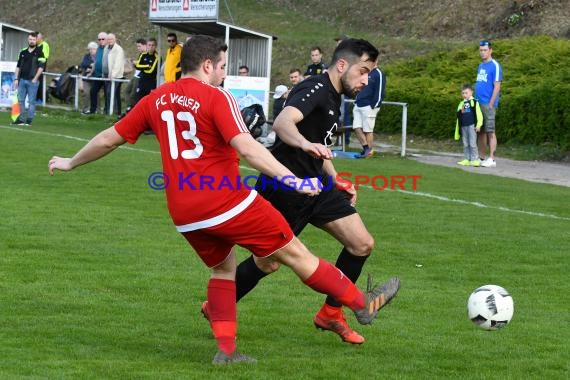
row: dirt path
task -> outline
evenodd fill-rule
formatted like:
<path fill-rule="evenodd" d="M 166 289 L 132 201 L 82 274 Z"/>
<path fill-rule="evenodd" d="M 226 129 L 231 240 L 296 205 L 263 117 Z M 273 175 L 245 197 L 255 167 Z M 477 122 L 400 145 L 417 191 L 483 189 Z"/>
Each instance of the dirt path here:
<path fill-rule="evenodd" d="M 490 175 L 520 179 L 534 182 L 538 182 L 570 187 L 570 165 L 566 164 L 560 164 L 532 161 L 518 161 L 502 158 L 497 158 L 497 167 L 493 168 L 475 167 L 468 167 L 457 165 L 457 162 L 462 159 L 462 155 L 415 154 L 411 153 L 410 158 L 420 162 L 443 166 L 454 167 L 479 174 Z"/>
<path fill-rule="evenodd" d="M 553 163 L 534 161 L 519 161 L 497 157 L 497 167 L 493 168 L 475 167 L 469 167 L 461 166 L 456 163 L 462 159 L 462 154 L 439 152 L 420 152 L 409 149 L 407 152 L 408 157 L 419 162 L 436 165 L 458 168 L 467 171 L 485 175 L 493 175 L 518 179 L 534 182 L 538 182 L 570 187 L 570 164 L 560 163 Z M 381 152 L 400 152 L 400 147 L 375 142 L 375 149 Z M 353 139 L 350 146 L 357 148 L 361 147 Z"/>

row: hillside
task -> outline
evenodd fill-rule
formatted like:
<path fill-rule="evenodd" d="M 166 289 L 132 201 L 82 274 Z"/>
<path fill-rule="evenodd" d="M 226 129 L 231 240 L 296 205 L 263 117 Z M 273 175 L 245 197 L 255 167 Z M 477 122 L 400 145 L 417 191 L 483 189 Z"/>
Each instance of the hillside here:
<path fill-rule="evenodd" d="M 220 2 L 220 20 L 278 36 L 274 44 L 273 76 L 278 80 L 285 76 L 290 67 L 306 65 L 308 58 L 308 48 L 312 45 L 321 45 L 327 58 L 335 45 L 331 38 L 340 33 L 368 38 L 382 48 L 384 63 L 396 58 L 415 56 L 434 50 L 447 49 L 482 38 L 503 38 L 545 34 L 554 37 L 570 37 L 570 7 L 567 0 L 540 0 L 522 1 L 502 0 L 446 0 L 435 2 L 424 0 L 360 0 L 358 9 L 352 2 L 335 0 L 327 1 L 326 6 L 313 7 L 312 2 L 293 0 L 229 0 Z M 135 55 L 134 42 L 138 37 L 156 35 L 159 29 L 148 23 L 148 0 L 125 0 L 112 4 L 103 1 L 69 0 L 27 0 L 25 9 L 16 1 L 2 1 L 1 21 L 44 32 L 52 47 L 53 55 L 49 69 L 60 71 L 79 61 L 88 42 L 95 39 L 97 33 L 102 30 L 115 33 L 131 56 Z"/>
<path fill-rule="evenodd" d="M 505 79 L 498 137 L 503 142 L 551 146 L 564 152 L 570 151 L 570 113 L 567 106 L 570 100 L 570 6 L 567 0 L 538 0 L 522 1 L 502 0 L 444 0 L 437 2 L 422 0 L 360 0 L 358 9 L 352 2 L 333 0 L 316 9 L 313 2 L 290 0 L 229 0 L 220 2 L 220 20 L 274 35 L 271 84 L 288 83 L 288 73 L 291 67 L 304 68 L 308 62 L 310 46 L 318 45 L 323 49 L 325 61 L 329 59 L 335 45 L 333 38 L 340 33 L 368 39 L 381 49 L 380 63 L 388 77 L 387 100 L 409 102 L 408 131 L 412 134 L 446 139 L 451 137 L 447 127 L 454 124 L 455 115 L 449 104 L 456 104 L 461 83 L 472 81 L 479 60 L 477 43 L 480 38 L 489 38 L 495 41 L 494 55 L 505 67 Z M 135 40 L 140 37 L 158 36 L 159 28 L 148 23 L 146 0 L 127 0 L 114 4 L 83 0 L 27 0 L 28 14 L 14 2 L 2 5 L 2 21 L 44 32 L 52 47 L 49 70 L 58 72 L 78 62 L 85 52 L 85 47 L 101 30 L 115 33 L 129 56 L 135 57 Z M 399 132 L 401 117 L 396 107 L 385 107 L 377 121 L 377 132 Z"/>

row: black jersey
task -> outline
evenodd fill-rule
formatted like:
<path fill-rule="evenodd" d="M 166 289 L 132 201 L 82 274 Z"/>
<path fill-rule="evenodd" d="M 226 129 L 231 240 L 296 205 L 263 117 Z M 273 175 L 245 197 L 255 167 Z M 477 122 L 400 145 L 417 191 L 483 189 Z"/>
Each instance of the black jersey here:
<path fill-rule="evenodd" d="M 297 108 L 303 115 L 303 119 L 297 126 L 300 133 L 309 141 L 313 143 L 320 143 L 327 146 L 332 145 L 333 135 L 338 127 L 341 102 L 341 96 L 331 83 L 328 73 L 309 77 L 293 87 L 286 100 L 285 107 L 290 106 Z M 323 176 L 323 160 L 314 158 L 300 149 L 289 146 L 277 138 L 272 150 L 273 156 L 300 178 Z"/>
<path fill-rule="evenodd" d="M 309 65 L 308 66 L 305 73 L 303 74 L 306 76 L 310 76 L 323 74 L 326 69 L 327 69 L 327 65 L 323 62 L 318 62 L 320 63 L 313 63 Z"/>
<path fill-rule="evenodd" d="M 19 54 L 19 57 L 17 62 L 17 66 L 19 69 L 19 78 L 15 78 L 18 79 L 32 80 L 35 76 L 39 68 L 45 69 L 46 60 L 43 54 L 42 50 L 36 47 L 31 51 L 27 48 L 22 49 Z"/>

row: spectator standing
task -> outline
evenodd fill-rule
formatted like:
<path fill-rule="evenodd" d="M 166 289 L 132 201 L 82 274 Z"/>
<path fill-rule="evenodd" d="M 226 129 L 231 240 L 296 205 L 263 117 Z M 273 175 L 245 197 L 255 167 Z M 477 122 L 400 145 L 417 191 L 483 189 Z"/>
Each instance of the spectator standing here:
<path fill-rule="evenodd" d="M 455 135 L 457 141 L 461 135 L 464 148 L 464 159 L 456 163 L 465 166 L 471 165 L 476 167 L 480 166 L 480 160 L 478 159 L 477 144 L 477 133 L 479 133 L 483 122 L 483 117 L 479 103 L 473 97 L 473 91 L 470 84 L 464 84 L 461 91 L 462 99 L 457 108 L 457 117 Z"/>
<path fill-rule="evenodd" d="M 182 45 L 178 43 L 177 36 L 175 33 L 169 33 L 167 36 L 167 42 L 169 47 L 166 53 L 166 57 L 164 67 L 164 77 L 165 83 L 171 83 L 176 81 L 181 75 L 180 58 L 181 60 Z"/>
<path fill-rule="evenodd" d="M 82 94 L 82 101 L 83 105 L 82 112 L 88 112 L 89 110 L 91 100 L 90 99 L 90 92 L 92 83 L 89 79 L 93 73 L 98 46 L 96 42 L 93 41 L 88 43 L 87 48 L 88 52 L 84 55 L 81 62 L 79 66 L 82 77 L 79 83 Z"/>
<path fill-rule="evenodd" d="M 111 92 L 113 88 L 113 82 L 114 84 L 114 91 L 113 95 L 114 101 L 114 105 L 110 105 L 109 110 L 111 114 L 116 106 L 116 114 L 121 116 L 121 82 L 114 82 L 115 79 L 124 79 L 125 56 L 123 48 L 116 42 L 116 36 L 111 32 L 107 37 L 108 63 L 108 77 L 111 81 L 106 82 L 109 102 L 111 98 Z"/>
<path fill-rule="evenodd" d="M 157 43 L 156 39 L 150 38 L 147 42 L 146 51 L 135 65 L 135 67 L 140 73 L 140 77 L 136 91 L 136 99 L 135 104 L 141 99 L 157 87 L 157 75 L 158 55 L 156 51 Z"/>
<path fill-rule="evenodd" d="M 28 47 L 20 51 L 15 71 L 15 75 L 14 85 L 18 91 L 18 102 L 20 107 L 21 113 L 14 123 L 17 125 L 31 125 L 35 114 L 37 94 L 39 78 L 44 70 L 45 64 L 45 59 L 41 50 L 37 48 L 37 32 L 30 32 L 28 35 Z M 26 97 L 28 101 L 27 117 L 23 117 L 26 111 Z"/>
<path fill-rule="evenodd" d="M 373 132 L 376 121 L 376 117 L 380 109 L 385 93 L 386 79 L 384 73 L 380 70 L 376 61 L 374 67 L 368 75 L 368 83 L 356 97 L 355 104 L 353 111 L 353 128 L 358 139 L 362 146 L 362 150 L 360 154 L 360 158 L 367 158 L 372 157 L 374 153 L 373 148 Z"/>
<path fill-rule="evenodd" d="M 304 77 L 303 77 L 300 69 L 298 68 L 294 68 L 292 70 L 291 68 L 289 75 L 289 79 L 292 87 L 296 85 L 304 79 Z"/>
<path fill-rule="evenodd" d="M 127 104 L 126 113 L 136 104 L 136 92 L 138 87 L 140 72 L 140 70 L 136 68 L 137 63 L 139 62 L 142 56 L 147 50 L 147 41 L 143 38 L 139 38 L 136 42 L 136 46 L 138 53 L 138 57 L 134 60 L 132 62 L 135 67 L 135 70 L 133 76 L 127 85 L 126 92 Z"/>
<path fill-rule="evenodd" d="M 37 46 L 41 51 L 46 61 L 45 63 L 44 72 L 47 71 L 47 62 L 50 57 L 50 47 L 47 41 L 45 41 L 42 33 L 38 31 L 37 34 Z M 38 81 L 37 102 L 42 104 L 43 100 L 43 72 Z"/>
<path fill-rule="evenodd" d="M 306 77 L 313 75 L 317 75 L 321 74 L 325 72 L 327 68 L 326 64 L 323 62 L 322 58 L 323 56 L 321 48 L 317 46 L 311 47 L 311 61 L 312 63 L 308 66 L 304 75 Z"/>
<path fill-rule="evenodd" d="M 107 37 L 107 33 L 101 31 L 98 35 L 98 45 L 94 67 L 91 77 L 94 79 L 102 79 L 107 77 L 108 73 L 108 65 L 105 61 L 106 55 Z M 107 93 L 105 90 L 105 81 L 101 80 L 94 80 L 91 82 L 90 97 L 90 110 L 87 112 L 83 112 L 83 114 L 94 114 L 97 112 L 99 92 L 102 88 L 104 94 L 105 114 L 108 114 L 108 106 Z M 104 74 L 104 70 L 106 70 L 105 77 Z"/>
<path fill-rule="evenodd" d="M 496 167 L 496 160 L 495 156 L 497 144 L 495 129 L 496 110 L 498 106 L 500 97 L 500 92 L 503 75 L 502 67 L 499 62 L 492 58 L 492 43 L 488 40 L 481 40 L 479 46 L 479 52 L 482 62 L 478 67 L 477 72 L 477 77 L 475 85 L 475 94 L 476 98 L 480 104 L 484 119 L 482 129 L 478 136 L 478 148 L 482 167 Z M 487 144 L 489 147 L 489 157 L 485 160 Z"/>

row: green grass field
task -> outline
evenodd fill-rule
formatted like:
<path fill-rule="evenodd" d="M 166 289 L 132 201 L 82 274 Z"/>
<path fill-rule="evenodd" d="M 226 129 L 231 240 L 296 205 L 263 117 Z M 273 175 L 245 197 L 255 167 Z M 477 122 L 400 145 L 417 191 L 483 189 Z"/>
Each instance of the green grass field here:
<path fill-rule="evenodd" d="M 53 113 L 35 118 L 33 127 L 11 127 L 6 112 L 0 114 L 0 140 L 2 189 L 0 235 L 0 379 L 99 379 L 287 379 L 568 379 L 570 372 L 570 312 L 568 304 L 570 261 L 570 188 L 473 174 L 456 169 L 430 166 L 394 156 L 365 160 L 336 160 L 339 169 L 365 175 L 421 175 L 416 191 L 378 191 L 366 186 L 359 191 L 358 208 L 378 245 L 364 269 L 380 281 L 397 274 L 403 279 L 400 294 L 372 326 L 359 326 L 352 315 L 348 321 L 368 339 L 362 346 L 344 345 L 336 335 L 316 331 L 311 320 L 325 298 L 304 287 L 286 267 L 265 280 L 238 305 L 238 348 L 259 360 L 258 365 L 217 368 L 209 364 L 217 348 L 208 325 L 199 312 L 209 273 L 171 224 L 162 192 L 149 189 L 147 176 L 162 169 L 155 137 L 142 136 L 138 144 L 122 148 L 101 160 L 68 173 L 47 174 L 47 162 L 52 155 L 71 155 L 84 145 L 87 139 L 111 124 L 110 119 Z M 515 314 L 511 324 L 501 331 L 489 332 L 476 329 L 466 316 L 466 300 L 473 289 L 489 282 L 508 288 L 515 300 Z M 300 238 L 318 255 L 334 262 L 341 246 L 318 229 L 308 228 Z M 365 275 L 358 284 L 365 287 Z"/>

